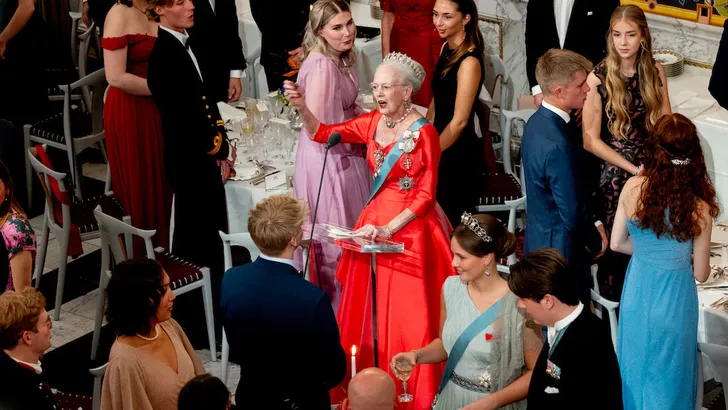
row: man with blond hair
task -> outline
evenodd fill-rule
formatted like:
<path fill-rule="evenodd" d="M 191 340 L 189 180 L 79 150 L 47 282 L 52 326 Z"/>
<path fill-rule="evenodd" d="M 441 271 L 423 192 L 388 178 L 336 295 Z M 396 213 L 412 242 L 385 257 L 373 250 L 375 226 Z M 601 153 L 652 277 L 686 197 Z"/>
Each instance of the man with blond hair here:
<path fill-rule="evenodd" d="M 392 378 L 388 373 L 378 368 L 368 368 L 363 370 L 352 378 L 349 384 L 348 393 L 348 398 L 345 402 L 349 405 L 344 406 L 345 410 L 393 410 L 395 406 L 396 387 Z"/>
<path fill-rule="evenodd" d="M 571 112 L 582 108 L 590 88 L 585 81 L 593 65 L 584 57 L 571 51 L 559 49 L 550 49 L 540 58 L 536 66 L 536 75 L 544 96 L 543 102 L 525 126 L 521 149 L 527 196 L 528 219 L 526 228 L 525 251 L 529 252 L 542 248 L 556 248 L 579 273 L 581 300 L 586 304 L 590 300 L 588 267 L 592 259 L 599 256 L 606 250 L 607 240 L 603 225 L 596 219 L 593 205 L 589 203 L 589 191 L 584 180 L 585 163 L 581 137 L 570 117 Z"/>
<path fill-rule="evenodd" d="M 249 213 L 248 230 L 255 244 L 261 252 L 259 257 L 251 263 L 230 269 L 222 278 L 221 307 L 224 313 L 224 325 L 230 348 L 230 358 L 241 366 L 241 378 L 236 391 L 236 404 L 244 408 L 259 409 L 328 409 L 330 405 L 328 391 L 343 380 L 346 370 L 346 357 L 340 342 L 338 327 L 329 297 L 319 288 L 302 278 L 294 266 L 293 255 L 302 242 L 302 227 L 307 215 L 307 208 L 304 202 L 287 195 L 276 195 L 263 200 Z"/>
<path fill-rule="evenodd" d="M 41 376 L 42 369 L 40 359 L 44 352 L 51 347 L 51 319 L 45 308 L 45 299 L 42 294 L 33 288 L 26 288 L 21 292 L 7 291 L 0 295 L 0 352 L 0 409 L 7 410 L 34 409 L 34 410 L 55 409 L 56 405 L 54 395 Z"/>

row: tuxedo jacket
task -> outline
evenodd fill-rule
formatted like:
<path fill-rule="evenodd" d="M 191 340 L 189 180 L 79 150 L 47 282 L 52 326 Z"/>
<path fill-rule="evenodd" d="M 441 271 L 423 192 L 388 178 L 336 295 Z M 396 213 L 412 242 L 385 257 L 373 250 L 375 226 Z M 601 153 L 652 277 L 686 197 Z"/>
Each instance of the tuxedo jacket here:
<path fill-rule="evenodd" d="M 601 249 L 601 241 L 594 225 L 596 218 L 593 204 L 590 200 L 583 173 L 585 158 L 584 151 L 572 119 L 568 125 L 559 115 L 541 106 L 525 125 L 521 148 L 524 170 L 528 214 L 525 241 L 525 251 L 528 252 L 546 247 L 554 248 L 561 252 L 570 264 L 577 263 L 589 258 L 587 254 L 597 254 Z"/>
<path fill-rule="evenodd" d="M 189 40 L 205 81 L 202 81 L 188 52 L 178 39 L 160 27 L 149 61 L 147 82 L 155 102 L 160 111 L 164 145 L 165 174 L 174 193 L 187 188 L 201 190 L 212 184 L 222 185 L 220 169 L 215 160 L 227 158 L 229 151 L 227 136 L 215 100 L 210 97 L 211 93 L 208 83 L 213 71 L 209 54 L 205 44 L 190 36 Z"/>
<path fill-rule="evenodd" d="M 296 269 L 288 264 L 267 260 L 259 257 L 254 262 L 227 270 L 223 278 L 221 296 L 221 309 L 224 314 L 224 325 L 230 348 L 231 359 L 241 365 L 241 378 L 236 391 L 236 403 L 246 409 L 279 409 L 322 410 L 330 408 L 328 391 L 338 385 L 344 378 L 347 367 L 345 353 L 341 345 L 337 322 L 328 297 L 321 289 L 300 277 Z"/>
<path fill-rule="evenodd" d="M 711 94 L 718 102 L 721 107 L 728 109 L 728 31 L 726 31 L 726 26 L 728 26 L 728 19 L 724 24 L 724 30 L 720 42 L 709 85 L 709 90 Z"/>
<path fill-rule="evenodd" d="M 272 64 L 287 64 L 287 52 L 301 46 L 302 41 L 309 14 L 309 8 L 316 0 L 250 0 L 250 6 L 252 15 L 262 35 L 261 64 L 266 67 Z M 283 12 L 286 17 L 284 22 L 281 17 Z"/>
<path fill-rule="evenodd" d="M 579 53 L 596 65 L 606 56 L 606 40 L 609 28 L 609 21 L 612 13 L 620 4 L 620 0 L 575 0 L 570 17 L 564 45 L 564 49 Z M 561 48 L 556 23 L 553 0 L 536 0 L 528 2 L 526 21 L 526 46 L 527 74 L 530 86 L 534 87 L 537 83 L 535 76 L 535 70 L 538 59 L 550 49 L 555 48 Z"/>
<path fill-rule="evenodd" d="M 211 95 L 215 101 L 227 101 L 230 74 L 230 70 L 245 70 L 247 65 L 244 55 L 242 42 L 238 33 L 239 25 L 235 0 L 214 0 L 216 10 L 213 10 L 209 0 L 192 0 L 195 7 L 194 14 L 194 26 L 188 29 L 190 36 L 196 38 L 210 51 L 210 55 L 214 58 L 214 63 L 210 68 L 209 84 Z"/>
<path fill-rule="evenodd" d="M 10 357 L 2 350 L 0 350 L 0 409 L 5 410 L 52 410 L 56 409 L 57 405 L 54 395 L 50 388 L 44 381 L 44 379 L 33 370 L 19 364 Z"/>
<path fill-rule="evenodd" d="M 597 410 L 623 410 L 621 380 L 618 363 L 610 336 L 604 324 L 585 307 L 581 314 L 568 326 L 549 359 L 548 355 L 550 347 L 549 342 L 545 343 L 533 370 L 527 398 L 528 410 L 580 410 L 584 409 Z M 557 378 L 547 371 L 550 361 L 557 369 L 559 374 Z"/>

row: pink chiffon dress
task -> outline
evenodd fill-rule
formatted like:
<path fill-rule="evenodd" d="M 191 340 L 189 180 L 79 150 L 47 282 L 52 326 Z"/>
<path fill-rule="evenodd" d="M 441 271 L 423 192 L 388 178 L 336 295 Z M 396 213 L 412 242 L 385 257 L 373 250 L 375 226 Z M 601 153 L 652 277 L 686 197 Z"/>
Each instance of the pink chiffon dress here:
<path fill-rule="evenodd" d="M 342 143 L 330 149 L 326 165 L 316 221 L 350 228 L 354 226 L 371 193 L 372 179 L 366 160 L 366 146 L 359 144 Z M 355 67 L 341 69 L 328 57 L 318 52 L 311 52 L 304 61 L 298 74 L 298 83 L 304 94 L 307 107 L 323 124 L 335 124 L 344 122 L 365 113 L 356 103 L 358 92 L 358 80 Z M 304 128 L 300 134 L 296 159 L 294 183 L 294 196 L 307 202 L 313 215 L 325 152 L 324 144 L 312 141 Z M 330 297 L 334 311 L 338 308 L 342 285 L 337 282 L 335 274 L 342 250 L 334 245 L 314 243 L 311 265 L 319 285 Z M 302 266 L 303 253 L 298 251 L 296 259 L 298 265 Z"/>

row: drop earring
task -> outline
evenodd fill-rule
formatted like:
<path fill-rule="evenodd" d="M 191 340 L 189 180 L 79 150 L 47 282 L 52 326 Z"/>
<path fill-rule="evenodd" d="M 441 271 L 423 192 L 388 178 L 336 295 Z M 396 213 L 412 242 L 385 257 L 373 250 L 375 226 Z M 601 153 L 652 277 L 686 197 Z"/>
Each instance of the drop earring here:
<path fill-rule="evenodd" d="M 485 272 L 484 272 L 486 276 L 491 276 L 491 273 L 489 268 L 488 266 L 485 270 Z"/>

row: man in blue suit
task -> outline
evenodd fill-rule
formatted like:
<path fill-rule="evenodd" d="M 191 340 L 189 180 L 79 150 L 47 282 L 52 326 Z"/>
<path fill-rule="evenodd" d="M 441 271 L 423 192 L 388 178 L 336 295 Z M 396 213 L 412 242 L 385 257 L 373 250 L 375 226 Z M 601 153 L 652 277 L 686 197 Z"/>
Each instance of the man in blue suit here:
<path fill-rule="evenodd" d="M 528 213 L 524 251 L 528 252 L 547 247 L 554 248 L 563 254 L 570 264 L 580 272 L 582 301 L 589 301 L 589 281 L 588 266 L 592 259 L 599 256 L 606 250 L 607 240 L 603 225 L 595 218 L 584 179 L 585 169 L 581 136 L 570 115 L 572 111 L 581 109 L 590 89 L 586 82 L 587 75 L 593 65 L 584 57 L 569 50 L 551 49 L 539 59 L 536 68 L 536 76 L 544 97 L 542 104 L 525 126 L 521 150 L 524 169 Z"/>
<path fill-rule="evenodd" d="M 271 196 L 258 204 L 249 214 L 248 229 L 261 254 L 254 262 L 230 269 L 222 278 L 221 307 L 224 313 L 224 325 L 230 348 L 231 359 L 241 365 L 241 378 L 235 394 L 237 406 L 246 409 L 295 409 L 304 410 L 329 409 L 330 405 L 328 391 L 342 381 L 346 372 L 346 355 L 341 345 L 338 326 L 327 294 L 300 276 L 293 263 L 293 254 L 302 241 L 302 227 L 307 211 L 306 204 L 287 195 Z"/>

